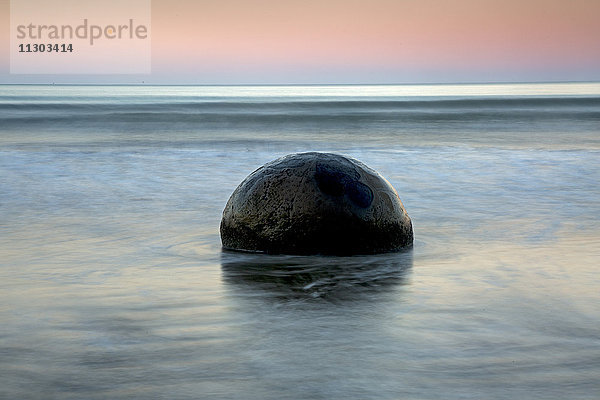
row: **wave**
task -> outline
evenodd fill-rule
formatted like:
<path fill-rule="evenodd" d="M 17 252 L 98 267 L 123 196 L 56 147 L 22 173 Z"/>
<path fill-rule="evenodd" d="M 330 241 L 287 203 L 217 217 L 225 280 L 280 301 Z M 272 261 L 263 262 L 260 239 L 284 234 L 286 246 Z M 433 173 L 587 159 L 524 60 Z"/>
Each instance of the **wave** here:
<path fill-rule="evenodd" d="M 192 101 L 188 98 L 167 99 L 163 96 L 152 96 L 144 101 L 131 102 L 125 99 L 113 98 L 94 102 L 80 101 L 71 97 L 62 101 L 43 101 L 39 98 L 34 101 L 8 101 L 5 96 L 0 98 L 0 124 L 4 129 L 19 130 L 33 127 L 44 129 L 92 128 L 102 130 L 115 130 L 168 129 L 172 126 L 182 130 L 227 129 L 274 127 L 288 129 L 300 128 L 353 129 L 367 126 L 392 128 L 437 126 L 444 125 L 449 127 L 488 126 L 500 129 L 517 124 L 523 126 L 528 124 L 561 126 L 561 130 L 570 130 L 577 125 L 589 130 L 600 121 L 600 97 L 508 97 L 478 98 L 394 99 L 390 100 L 372 99 L 321 99 L 317 98 L 285 101 L 273 98 L 217 99 Z"/>
<path fill-rule="evenodd" d="M 526 108 L 553 107 L 600 107 L 600 97 L 503 97 L 440 99 L 413 99 L 380 100 L 372 99 L 348 100 L 323 100 L 316 98 L 309 100 L 296 100 L 282 101 L 274 99 L 253 98 L 241 101 L 237 99 L 225 100 L 221 98 L 210 99 L 202 98 L 192 101 L 188 97 L 163 99 L 159 97 L 144 101 L 126 101 L 122 99 L 108 98 L 103 102 L 94 97 L 92 101 L 69 98 L 55 98 L 54 102 L 37 97 L 26 98 L 18 97 L 0 96 L 0 111 L 21 110 L 64 110 L 135 109 L 151 111 L 158 109 L 201 110 L 236 110 L 243 109 L 252 110 L 307 109 L 388 109 L 431 109 Z"/>
<path fill-rule="evenodd" d="M 82 122 L 105 124 L 110 124 L 119 122 L 144 123 L 160 122 L 165 123 L 173 122 L 182 123 L 317 123 L 343 123 L 374 122 L 468 122 L 487 121 L 491 122 L 512 121 L 534 121 L 538 120 L 553 121 L 600 121 L 600 112 L 556 112 L 550 111 L 530 112 L 522 111 L 509 114 L 494 112 L 473 112 L 455 113 L 433 112 L 386 112 L 339 114 L 326 113 L 292 114 L 220 113 L 201 113 L 193 114 L 166 112 L 162 113 L 154 112 L 138 112 L 98 113 L 79 115 L 72 114 L 58 115 L 27 115 L 6 117 L 0 119 L 4 125 L 69 122 L 74 123 Z"/>

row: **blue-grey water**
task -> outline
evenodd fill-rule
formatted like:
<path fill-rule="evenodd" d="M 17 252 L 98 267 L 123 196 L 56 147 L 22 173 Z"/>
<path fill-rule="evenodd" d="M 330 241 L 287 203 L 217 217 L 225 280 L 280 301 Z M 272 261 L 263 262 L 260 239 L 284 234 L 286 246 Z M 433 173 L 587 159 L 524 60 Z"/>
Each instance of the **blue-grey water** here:
<path fill-rule="evenodd" d="M 0 399 L 600 399 L 600 84 L 520 85 L 185 87 L 69 86 L 0 86 Z M 398 191 L 415 227 L 414 249 L 403 253 L 350 257 L 301 257 L 222 253 L 218 229 L 223 206 L 240 181 L 260 165 L 290 152 L 332 151 L 358 158 L 385 176 Z"/>

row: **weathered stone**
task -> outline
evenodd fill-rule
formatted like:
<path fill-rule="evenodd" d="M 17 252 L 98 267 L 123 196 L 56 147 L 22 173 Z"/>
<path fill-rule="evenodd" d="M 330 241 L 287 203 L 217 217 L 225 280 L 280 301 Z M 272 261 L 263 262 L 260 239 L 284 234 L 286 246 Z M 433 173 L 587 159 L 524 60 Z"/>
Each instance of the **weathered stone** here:
<path fill-rule="evenodd" d="M 225 249 L 263 252 L 277 254 L 335 254 L 339 255 L 366 254 L 394 251 L 413 245 L 412 224 L 395 189 L 378 173 L 357 160 L 335 154 L 311 152 L 287 155 L 264 165 L 249 175 L 233 192 L 224 210 L 220 228 L 222 244 Z"/>

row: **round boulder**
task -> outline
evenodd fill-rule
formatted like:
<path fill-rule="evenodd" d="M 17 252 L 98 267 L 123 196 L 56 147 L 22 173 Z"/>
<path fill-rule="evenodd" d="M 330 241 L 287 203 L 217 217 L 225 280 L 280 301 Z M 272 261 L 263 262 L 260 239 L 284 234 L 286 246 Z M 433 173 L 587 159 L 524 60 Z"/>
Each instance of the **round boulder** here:
<path fill-rule="evenodd" d="M 282 254 L 333 254 L 337 255 L 370 254 L 394 251 L 411 246 L 413 242 L 412 224 L 395 189 L 381 175 L 358 160 L 331 153 L 310 152 L 288 155 L 266 164 L 249 175 L 233 192 L 224 210 L 220 228 L 222 244 L 225 249 Z"/>

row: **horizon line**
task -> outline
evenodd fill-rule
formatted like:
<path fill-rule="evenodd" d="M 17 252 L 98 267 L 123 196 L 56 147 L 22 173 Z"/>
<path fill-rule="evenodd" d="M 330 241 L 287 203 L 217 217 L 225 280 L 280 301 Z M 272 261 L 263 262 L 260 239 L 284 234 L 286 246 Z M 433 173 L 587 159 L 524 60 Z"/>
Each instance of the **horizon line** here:
<path fill-rule="evenodd" d="M 149 87 L 172 86 L 231 87 L 243 87 L 254 86 L 258 87 L 271 86 L 286 86 L 293 87 L 304 86 L 308 87 L 313 86 L 439 86 L 462 85 L 497 85 L 544 84 L 600 84 L 600 81 L 588 80 L 562 80 L 560 81 L 499 81 L 459 82 L 405 83 L 238 83 L 234 84 L 220 83 L 54 83 L 4 83 L 0 82 L 0 86 L 132 86 Z"/>

